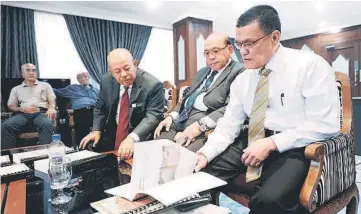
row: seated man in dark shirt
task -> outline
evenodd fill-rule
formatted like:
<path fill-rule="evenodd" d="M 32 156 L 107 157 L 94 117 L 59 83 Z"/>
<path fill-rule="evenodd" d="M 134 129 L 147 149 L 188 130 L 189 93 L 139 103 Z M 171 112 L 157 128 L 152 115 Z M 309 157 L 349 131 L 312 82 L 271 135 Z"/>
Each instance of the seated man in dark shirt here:
<path fill-rule="evenodd" d="M 93 123 L 93 108 L 97 98 L 99 91 L 100 90 L 89 84 L 89 76 L 87 72 L 78 73 L 77 78 L 80 84 L 76 84 L 68 85 L 67 87 L 59 89 L 54 89 L 56 95 L 70 99 L 72 107 L 74 111 L 74 123 L 76 134 L 76 142 L 78 146 L 81 140 L 81 139 L 85 137 L 90 131 Z"/>

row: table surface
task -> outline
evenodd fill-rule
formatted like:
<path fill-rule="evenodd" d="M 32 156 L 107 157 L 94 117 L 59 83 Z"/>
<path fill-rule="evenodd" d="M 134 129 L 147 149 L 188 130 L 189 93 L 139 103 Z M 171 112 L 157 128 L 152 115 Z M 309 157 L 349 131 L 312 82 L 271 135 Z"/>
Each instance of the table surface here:
<path fill-rule="evenodd" d="M 25 179 L 9 183 L 5 209 L 5 213 L 13 213 L 14 210 L 17 213 L 39 213 L 49 214 L 58 213 L 81 214 L 96 213 L 96 211 L 91 208 L 90 203 L 100 200 L 99 198 L 93 199 L 90 193 L 84 193 L 88 191 L 91 192 L 91 188 L 87 188 L 87 191 L 80 191 L 78 192 L 72 188 L 64 188 L 64 193 L 72 197 L 72 199 L 69 203 L 62 205 L 52 205 L 51 200 L 57 192 L 51 190 L 49 182 L 33 175 L 30 179 L 25 180 Z M 115 178 L 114 175 L 109 183 L 109 179 L 104 181 L 104 176 L 96 173 L 90 176 L 86 175 L 82 176 L 77 175 L 73 175 L 72 180 L 70 183 L 75 184 L 80 180 L 84 183 L 99 179 L 104 182 L 108 183 L 107 185 L 103 185 L 105 190 L 114 187 L 114 179 L 118 179 L 120 184 L 125 184 L 130 182 L 132 160 L 120 161 L 118 158 L 118 169 L 113 169 L 119 171 Z M 3 183 L 1 186 L 1 193 L 0 197 L 2 202 L 5 186 Z M 100 196 L 103 199 L 112 196 L 104 193 Z M 105 152 L 104 154 L 112 154 L 117 155 L 117 151 L 113 151 L 109 152 Z M 17 151 L 26 150 L 28 148 L 16 148 Z M 77 201 L 82 201 L 81 205 L 77 205 Z M 31 146 L 30 150 L 37 148 Z"/>

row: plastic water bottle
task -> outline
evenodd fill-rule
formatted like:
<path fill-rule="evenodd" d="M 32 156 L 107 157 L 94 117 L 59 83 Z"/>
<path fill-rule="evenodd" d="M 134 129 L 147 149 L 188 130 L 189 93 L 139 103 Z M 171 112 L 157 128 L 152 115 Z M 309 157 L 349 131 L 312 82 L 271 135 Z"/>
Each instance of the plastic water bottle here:
<path fill-rule="evenodd" d="M 49 155 L 49 161 L 55 161 L 60 158 L 60 159 L 65 156 L 66 152 L 66 149 L 64 144 L 61 140 L 61 135 L 59 134 L 55 134 L 53 135 L 52 136 L 52 141 L 49 145 L 48 149 Z"/>

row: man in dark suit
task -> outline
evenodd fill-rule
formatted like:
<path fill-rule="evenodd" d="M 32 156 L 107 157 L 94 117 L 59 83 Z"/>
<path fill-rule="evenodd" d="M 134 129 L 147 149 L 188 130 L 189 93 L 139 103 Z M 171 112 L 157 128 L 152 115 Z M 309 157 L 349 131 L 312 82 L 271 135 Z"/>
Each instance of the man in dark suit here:
<path fill-rule="evenodd" d="M 227 36 L 219 33 L 213 33 L 206 39 L 205 44 L 204 53 L 208 66 L 203 68 L 198 71 L 193 81 L 189 91 L 177 106 L 174 111 L 167 115 L 165 119 L 159 124 L 155 132 L 155 138 L 168 139 L 173 140 L 177 143 L 185 146 L 192 151 L 196 151 L 204 145 L 205 131 L 214 128 L 219 118 L 223 116 L 229 97 L 230 86 L 236 76 L 242 72 L 242 65 L 232 60 L 231 57 L 233 50 Z"/>
<path fill-rule="evenodd" d="M 107 60 L 110 73 L 104 74 L 100 87 L 100 91 L 94 109 L 94 116 L 92 132 L 87 135 L 81 142 L 80 147 L 84 149 L 90 141 L 94 141 L 93 146 L 96 151 L 107 151 L 117 149 L 121 158 L 126 159 L 130 159 L 134 151 L 134 143 L 146 140 L 153 132 L 159 123 L 162 117 L 164 105 L 164 94 L 162 85 L 155 77 L 143 70 L 137 67 L 137 62 L 133 58 L 129 51 L 125 49 L 116 49 L 109 53 Z"/>

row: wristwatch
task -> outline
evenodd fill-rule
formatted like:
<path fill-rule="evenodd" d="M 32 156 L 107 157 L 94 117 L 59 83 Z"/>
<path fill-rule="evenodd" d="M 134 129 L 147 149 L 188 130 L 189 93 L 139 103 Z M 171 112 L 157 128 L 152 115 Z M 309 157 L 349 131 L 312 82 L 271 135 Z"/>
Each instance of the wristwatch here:
<path fill-rule="evenodd" d="M 200 119 L 197 121 L 200 126 L 200 130 L 203 132 L 207 131 L 209 128 L 208 128 L 206 123 L 204 123 L 202 119 Z"/>

